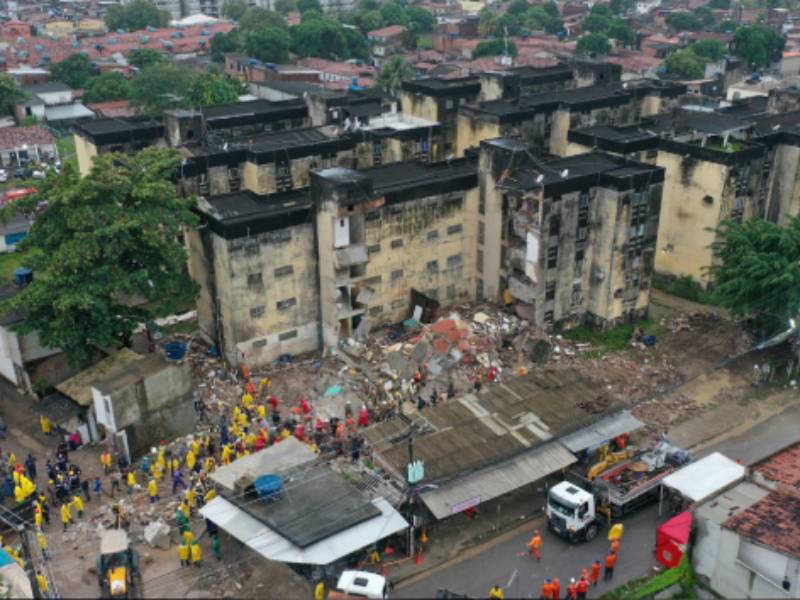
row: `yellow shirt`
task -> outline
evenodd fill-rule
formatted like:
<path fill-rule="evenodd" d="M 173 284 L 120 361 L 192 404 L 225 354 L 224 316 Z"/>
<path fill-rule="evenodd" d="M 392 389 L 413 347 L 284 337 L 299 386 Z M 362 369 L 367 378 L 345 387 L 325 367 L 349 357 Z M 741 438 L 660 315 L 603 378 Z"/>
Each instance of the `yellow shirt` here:
<path fill-rule="evenodd" d="M 216 491 L 214 489 L 210 489 L 205 495 L 204 497 L 204 501 L 206 504 L 213 500 L 217 495 Z"/>
<path fill-rule="evenodd" d="M 184 561 L 188 561 L 190 553 L 189 546 L 185 544 L 178 545 L 179 560 Z"/>
<path fill-rule="evenodd" d="M 71 520 L 72 514 L 71 516 L 70 504 L 63 504 L 60 509 L 61 517 L 63 523 L 68 524 Z"/>
<path fill-rule="evenodd" d="M 148 490 L 150 497 L 154 497 L 158 495 L 158 487 L 157 483 L 153 478 L 148 484 Z"/>
<path fill-rule="evenodd" d="M 184 540 L 187 545 L 192 545 L 192 544 L 194 540 L 193 532 L 192 531 L 187 529 L 183 534 L 183 536 Z"/>
<path fill-rule="evenodd" d="M 242 403 L 245 407 L 246 408 L 250 409 L 253 403 L 253 399 L 252 395 L 248 394 L 244 394 L 242 397 Z"/>
<path fill-rule="evenodd" d="M 196 463 L 196 457 L 194 452 L 193 451 L 189 451 L 186 456 L 186 462 L 187 466 L 190 470 L 193 469 Z"/>
<path fill-rule="evenodd" d="M 41 549 L 47 549 L 47 541 L 44 535 L 40 532 L 38 532 L 37 535 L 37 540 Z"/>
<path fill-rule="evenodd" d="M 315 600 L 325 600 L 325 587 L 323 582 L 318 582 L 315 588 L 314 595 Z"/>
<path fill-rule="evenodd" d="M 191 559 L 193 563 L 200 562 L 202 559 L 202 551 L 198 543 L 193 543 L 191 546 Z"/>
<path fill-rule="evenodd" d="M 37 584 L 41 592 L 45 595 L 48 591 L 48 584 L 46 579 L 42 574 L 37 574 L 36 577 Z"/>
<path fill-rule="evenodd" d="M 257 407 L 257 413 L 260 419 L 262 419 L 266 418 L 266 408 L 264 405 L 260 404 Z"/>
<path fill-rule="evenodd" d="M 84 509 L 84 504 L 82 500 L 79 496 L 75 496 L 73 500 L 73 501 L 76 511 L 82 512 Z"/>
<path fill-rule="evenodd" d="M 132 487 L 136 485 L 136 481 L 135 474 L 133 471 L 128 472 L 127 481 L 128 486 Z"/>

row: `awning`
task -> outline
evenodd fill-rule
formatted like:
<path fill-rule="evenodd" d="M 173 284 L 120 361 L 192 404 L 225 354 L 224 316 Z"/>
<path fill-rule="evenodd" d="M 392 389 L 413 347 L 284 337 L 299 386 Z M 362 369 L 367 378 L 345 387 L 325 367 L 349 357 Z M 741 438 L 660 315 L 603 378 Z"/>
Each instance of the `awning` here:
<path fill-rule="evenodd" d="M 680 469 L 664 478 L 662 482 L 664 486 L 676 491 L 686 498 L 694 502 L 701 502 L 718 492 L 744 479 L 746 468 L 718 452 L 716 452 Z"/>
<path fill-rule="evenodd" d="M 229 501 L 221 497 L 217 497 L 200 509 L 200 513 L 231 535 L 267 559 L 289 563 L 315 565 L 328 565 L 339 559 L 407 528 L 409 523 L 383 498 L 378 498 L 372 501 L 373 505 L 381 511 L 381 515 L 358 524 L 303 549 L 295 545 Z"/>
<path fill-rule="evenodd" d="M 643 427 L 643 423 L 632 415 L 629 411 L 625 410 L 603 418 L 558 440 L 571 451 L 576 453 L 602 444 L 622 434 L 634 431 Z"/>
<path fill-rule="evenodd" d="M 421 498 L 437 519 L 443 519 L 469 508 L 505 494 L 560 470 L 576 462 L 576 457 L 558 442 L 549 442 L 499 464 L 484 468 L 476 472 L 420 494 Z"/>

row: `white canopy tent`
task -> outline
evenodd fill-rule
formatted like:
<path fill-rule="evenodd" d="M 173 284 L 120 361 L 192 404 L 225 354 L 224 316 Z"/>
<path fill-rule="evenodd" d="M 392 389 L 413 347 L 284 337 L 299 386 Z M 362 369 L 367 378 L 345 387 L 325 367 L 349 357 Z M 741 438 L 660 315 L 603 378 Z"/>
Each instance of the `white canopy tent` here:
<path fill-rule="evenodd" d="M 693 503 L 700 503 L 721 491 L 744 479 L 746 468 L 718 452 L 713 453 L 682 468 L 669 475 L 662 480 L 662 498 L 664 488 L 674 491 Z"/>

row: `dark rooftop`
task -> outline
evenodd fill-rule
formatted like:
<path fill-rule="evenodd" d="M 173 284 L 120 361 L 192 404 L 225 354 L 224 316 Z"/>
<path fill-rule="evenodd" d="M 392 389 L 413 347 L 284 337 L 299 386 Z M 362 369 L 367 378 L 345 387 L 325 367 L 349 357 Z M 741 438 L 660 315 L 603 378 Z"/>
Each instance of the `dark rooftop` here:
<path fill-rule="evenodd" d="M 424 93 L 436 96 L 443 96 L 465 94 L 471 94 L 480 92 L 480 79 L 476 76 L 471 76 L 467 77 L 442 79 L 443 78 L 435 78 L 417 79 L 403 82 L 402 87 L 403 91 Z"/>
<path fill-rule="evenodd" d="M 699 111 L 682 111 L 676 124 L 676 130 L 681 131 L 689 130 L 716 135 L 721 135 L 731 131 L 747 129 L 751 124 L 735 117 L 711 112 Z"/>
<path fill-rule="evenodd" d="M 754 96 L 743 101 L 737 102 L 728 107 L 718 110 L 719 113 L 738 118 L 744 119 L 761 116 L 767 113 L 768 107 L 768 102 L 769 98 L 766 96 Z"/>
<path fill-rule="evenodd" d="M 600 125 L 571 130 L 568 133 L 568 141 L 580 144 L 590 147 L 625 154 L 646 149 L 657 148 L 658 144 L 658 135 L 654 132 L 649 130 L 643 125 L 635 125 L 620 127 Z"/>
<path fill-rule="evenodd" d="M 250 153 L 250 158 L 259 164 L 265 162 L 274 162 L 279 157 L 290 159 L 352 148 L 355 142 L 348 136 L 334 136 L 330 127 L 319 127 L 315 128 L 290 129 L 273 132 L 261 133 L 233 138 L 226 136 L 217 136 L 210 145 L 209 149 L 197 148 L 196 155 L 245 150 Z M 210 137 L 215 138 L 214 133 Z"/>
<path fill-rule="evenodd" d="M 124 118 L 114 117 L 80 121 L 73 125 L 75 129 L 89 138 L 97 145 L 135 140 L 140 141 L 144 139 L 153 139 L 163 136 L 164 128 L 160 120 L 145 118 Z"/>
<path fill-rule="evenodd" d="M 258 86 L 276 90 L 299 97 L 302 97 L 304 93 L 328 96 L 338 95 L 340 94 L 325 88 L 319 84 L 299 81 L 282 81 L 277 80 L 273 81 L 256 82 Z"/>
<path fill-rule="evenodd" d="M 61 92 L 72 91 L 72 88 L 64 83 L 56 81 L 50 82 L 23 86 L 23 89 L 27 92 L 31 94 Z"/>
<path fill-rule="evenodd" d="M 279 229 L 308 222 L 311 204 L 307 187 L 302 189 L 266 195 L 260 195 L 248 190 L 215 196 L 202 202 L 195 210 L 208 219 L 210 229 L 227 240 Z"/>
<path fill-rule="evenodd" d="M 800 559 L 800 505 L 800 496 L 793 493 L 773 492 L 745 510 L 727 520 L 723 525 L 726 529 L 730 529 L 745 538 L 773 550 Z"/>
<path fill-rule="evenodd" d="M 793 111 L 779 114 L 764 116 L 753 121 L 754 128 L 757 135 L 766 135 L 783 130 L 790 129 L 800 124 L 800 111 Z"/>
<path fill-rule="evenodd" d="M 218 125 L 225 126 L 224 120 L 235 120 L 274 115 L 279 118 L 283 117 L 288 113 L 298 113 L 297 117 L 307 114 L 307 108 L 305 102 L 301 99 L 295 99 L 273 102 L 266 100 L 261 99 L 245 102 L 239 102 L 208 107 L 202 110 L 202 114 L 209 124 L 221 121 Z"/>
<path fill-rule="evenodd" d="M 357 489 L 345 481 L 343 476 L 326 467 L 313 466 L 297 467 L 284 479 L 284 486 L 292 488 L 276 501 L 268 501 L 240 495 L 227 495 L 227 499 L 255 518 L 265 523 L 272 529 L 297 546 L 304 548 L 363 522 L 381 515 L 381 511 L 359 493 Z"/>

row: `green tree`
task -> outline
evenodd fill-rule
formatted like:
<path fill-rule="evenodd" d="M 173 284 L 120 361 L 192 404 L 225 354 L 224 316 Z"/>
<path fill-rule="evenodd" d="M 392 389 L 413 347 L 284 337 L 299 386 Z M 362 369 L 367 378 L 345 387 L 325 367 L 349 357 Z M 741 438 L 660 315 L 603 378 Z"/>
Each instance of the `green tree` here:
<path fill-rule="evenodd" d="M 785 226 L 758 219 L 739 223 L 732 221 L 723 222 L 716 231 L 716 238 L 712 245 L 715 260 L 709 271 L 715 284 L 714 291 L 715 300 L 722 306 L 728 308 L 734 316 L 750 318 L 767 335 L 786 328 L 789 319 L 795 317 L 800 306 L 800 219 L 791 216 Z"/>
<path fill-rule="evenodd" d="M 508 5 L 506 13 L 512 15 L 517 16 L 521 15 L 527 11 L 529 7 L 528 0 L 512 0 Z"/>
<path fill-rule="evenodd" d="M 343 28 L 343 33 L 345 38 L 348 58 L 365 60 L 368 58 L 369 48 L 366 37 L 360 31 L 348 28 Z"/>
<path fill-rule="evenodd" d="M 224 55 L 228 53 L 239 51 L 242 47 L 241 40 L 241 34 L 239 29 L 234 29 L 226 34 L 219 32 L 214 35 L 211 40 L 210 51 L 212 61 L 218 63 L 224 62 Z"/>
<path fill-rule="evenodd" d="M 399 95 L 403 81 L 411 79 L 413 75 L 413 71 L 410 65 L 406 64 L 401 56 L 392 56 L 384 65 L 380 70 L 378 74 L 378 86 L 387 93 L 395 95 Z"/>
<path fill-rule="evenodd" d="M 752 25 L 739 28 L 735 33 L 734 40 L 737 55 L 745 59 L 751 68 L 765 68 L 775 61 L 780 60 L 785 43 L 785 39 L 770 28 L 763 25 Z"/>
<path fill-rule="evenodd" d="M 712 9 L 722 9 L 726 10 L 730 8 L 731 4 L 731 0 L 710 0 L 707 6 Z"/>
<path fill-rule="evenodd" d="M 379 9 L 379 2 L 376 0 L 359 0 L 358 6 L 359 10 L 366 11 L 374 11 Z"/>
<path fill-rule="evenodd" d="M 287 27 L 286 21 L 276 12 L 257 7 L 253 7 L 248 9 L 240 19 L 239 26 L 243 33 L 254 31 L 258 31 L 268 27 L 272 27 L 286 29 Z"/>
<path fill-rule="evenodd" d="M 190 210 L 192 200 L 179 198 L 174 182 L 181 159 L 175 150 L 148 148 L 135 155 L 110 153 L 96 156 L 91 173 L 83 178 L 69 165 L 59 176 L 50 176 L 40 184 L 38 194 L 15 203 L 13 210 L 34 211 L 38 202 L 46 200 L 49 208 L 40 213 L 21 247 L 31 251 L 28 264 L 39 276 L 1 307 L 5 313 L 21 313 L 23 320 L 16 328 L 22 335 L 37 331 L 44 345 L 62 349 L 70 363 L 77 368 L 86 366 L 98 347 L 119 347 L 128 343 L 136 327 L 142 322 L 170 314 L 197 296 L 198 286 L 186 273 L 187 254 L 179 240 L 183 227 L 194 225 L 197 219 Z M 147 303 L 133 305 L 131 298 L 143 298 Z"/>
<path fill-rule="evenodd" d="M 4 73 L 0 75 L 0 110 L 5 114 L 12 113 L 15 105 L 25 102 L 29 99 L 29 95 L 19 87 L 15 80 L 8 75 Z"/>
<path fill-rule="evenodd" d="M 587 32 L 604 33 L 609 31 L 613 22 L 610 17 L 603 15 L 590 14 L 583 19 L 582 26 L 583 30 Z"/>
<path fill-rule="evenodd" d="M 315 18 L 303 22 L 299 25 L 291 29 L 292 50 L 300 56 L 305 57 L 310 56 L 335 60 L 346 59 L 349 49 L 343 26 L 337 22 L 326 19 Z"/>
<path fill-rule="evenodd" d="M 196 76 L 196 72 L 172 62 L 149 66 L 131 81 L 130 101 L 132 106 L 151 116 L 160 116 L 166 110 L 176 108 L 184 108 L 188 106 L 188 96 L 189 90 Z"/>
<path fill-rule="evenodd" d="M 704 26 L 708 27 L 714 24 L 715 20 L 712 10 L 707 6 L 703 6 L 696 8 L 692 13 L 701 20 Z"/>
<path fill-rule="evenodd" d="M 709 39 L 697 41 L 688 48 L 698 56 L 704 58 L 709 62 L 718 62 L 727 52 L 727 47 L 724 43 L 717 40 Z"/>
<path fill-rule="evenodd" d="M 507 53 L 510 56 L 516 56 L 518 52 L 516 45 L 511 40 L 506 43 L 503 39 L 497 38 L 492 40 L 481 41 L 472 53 L 472 58 L 475 59 L 486 56 L 499 56 Z"/>
<path fill-rule="evenodd" d="M 274 6 L 274 10 L 280 14 L 284 16 L 293 11 L 297 10 L 297 4 L 296 0 L 275 0 Z"/>
<path fill-rule="evenodd" d="M 355 16 L 355 24 L 364 32 L 368 32 L 383 27 L 383 19 L 379 11 L 371 10 L 373 11 L 358 11 Z"/>
<path fill-rule="evenodd" d="M 602 16 L 611 17 L 611 10 L 609 6 L 605 4 L 595 3 L 592 7 L 590 11 L 590 15 L 597 15 Z"/>
<path fill-rule="evenodd" d="M 128 62 L 133 66 L 142 69 L 153 64 L 164 62 L 167 60 L 162 54 L 155 50 L 150 48 L 133 49 L 127 56 Z"/>
<path fill-rule="evenodd" d="M 321 4 L 319 0 L 297 0 L 297 8 L 301 13 L 305 13 L 313 10 L 323 14 L 323 12 Z"/>
<path fill-rule="evenodd" d="M 222 7 L 222 15 L 226 18 L 230 19 L 234 21 L 239 21 L 249 8 L 245 0 L 226 0 Z"/>
<path fill-rule="evenodd" d="M 436 20 L 432 13 L 422 7 L 416 6 L 411 6 L 406 10 L 407 23 L 408 27 L 413 31 L 417 33 L 425 33 L 432 32 L 436 25 Z"/>
<path fill-rule="evenodd" d="M 669 74 L 688 79 L 698 79 L 703 77 L 706 60 L 693 52 L 689 49 L 684 49 L 669 54 L 666 58 L 663 64 Z"/>
<path fill-rule="evenodd" d="M 560 11 L 557 3 L 553 0 L 549 0 L 543 4 L 542 7 L 548 15 L 554 18 L 560 19 Z"/>
<path fill-rule="evenodd" d="M 291 43 L 291 39 L 289 34 L 286 30 L 273 27 L 267 27 L 263 29 L 246 33 L 244 48 L 248 55 L 264 62 L 277 63 L 283 63 L 287 61 Z"/>
<path fill-rule="evenodd" d="M 624 14 L 633 9 L 634 5 L 634 0 L 610 0 L 609 7 L 610 11 L 614 14 Z"/>
<path fill-rule="evenodd" d="M 87 103 L 105 102 L 114 100 L 127 99 L 130 93 L 130 85 L 128 80 L 119 72 L 107 72 L 95 77 L 92 77 L 84 88 L 84 93 L 83 100 Z"/>
<path fill-rule="evenodd" d="M 119 29 L 133 31 L 144 29 L 149 26 L 156 27 L 163 27 L 167 25 L 170 18 L 167 12 L 159 9 L 151 0 L 134 0 L 128 4 L 111 6 L 106 12 L 105 21 L 107 27 L 111 32 Z"/>
<path fill-rule="evenodd" d="M 619 19 L 615 19 L 607 33 L 608 37 L 615 39 L 621 45 L 628 47 L 634 46 L 636 39 L 636 35 L 633 29 L 623 20 Z"/>
<path fill-rule="evenodd" d="M 82 89 L 87 83 L 93 73 L 90 61 L 85 55 L 78 53 L 71 55 L 63 61 L 53 64 L 50 68 L 50 75 L 51 79 L 61 82 L 74 89 Z"/>
<path fill-rule="evenodd" d="M 715 28 L 715 32 L 728 33 L 735 33 L 739 26 L 737 22 L 730 20 L 725 20 L 718 24 Z"/>
<path fill-rule="evenodd" d="M 611 48 L 608 38 L 604 33 L 588 33 L 577 40 L 576 51 L 580 54 L 590 54 L 605 55 L 609 53 Z"/>
<path fill-rule="evenodd" d="M 696 16 L 687 12 L 677 12 L 671 13 L 665 18 L 666 23 L 675 31 L 700 31 L 703 27 L 702 21 Z"/>
<path fill-rule="evenodd" d="M 499 17 L 497 21 L 498 36 L 505 36 L 503 35 L 513 36 L 520 35 L 522 30 L 522 24 L 519 18 L 509 14 L 504 14 Z"/>
<path fill-rule="evenodd" d="M 487 7 L 484 7 L 479 14 L 479 24 L 478 26 L 480 35 L 484 37 L 494 36 L 501 32 L 498 31 L 498 19 L 496 14 Z"/>
<path fill-rule="evenodd" d="M 405 8 L 396 2 L 390 2 L 381 6 L 380 11 L 383 20 L 386 25 L 406 25 L 407 22 Z"/>
<path fill-rule="evenodd" d="M 214 69 L 210 69 L 195 77 L 188 90 L 187 99 L 189 106 L 196 107 L 203 107 L 237 102 L 243 91 L 241 83 L 230 79 L 215 66 Z"/>

